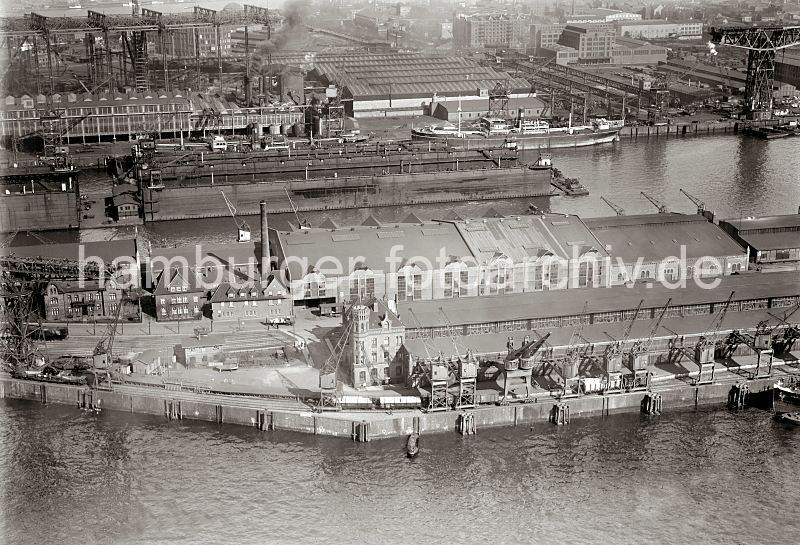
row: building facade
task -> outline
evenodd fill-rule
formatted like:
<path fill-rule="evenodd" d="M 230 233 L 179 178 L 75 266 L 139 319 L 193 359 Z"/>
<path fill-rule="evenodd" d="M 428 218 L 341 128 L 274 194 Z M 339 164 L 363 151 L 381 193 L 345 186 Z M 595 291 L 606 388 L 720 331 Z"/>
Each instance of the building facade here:
<path fill-rule="evenodd" d="M 534 24 L 530 26 L 531 40 L 531 47 L 537 56 L 542 48 L 551 48 L 557 44 L 566 25 L 562 24 Z"/>
<path fill-rule="evenodd" d="M 619 36 L 628 38 L 649 40 L 656 39 L 662 39 L 697 40 L 702 39 L 703 29 L 704 25 L 702 21 L 693 21 L 677 22 L 661 20 L 655 21 L 650 20 L 646 21 L 621 21 L 616 23 L 617 32 Z"/>
<path fill-rule="evenodd" d="M 43 294 L 43 304 L 46 321 L 61 322 L 110 320 L 119 315 L 121 319 L 138 318 L 138 312 L 133 312 L 123 305 L 124 292 L 111 278 L 102 283 L 95 281 L 76 282 L 66 281 L 51 281 L 45 288 Z"/>
<path fill-rule="evenodd" d="M 748 248 L 751 261 L 758 266 L 777 266 L 800 267 L 800 214 L 785 215 L 738 219 L 721 220 L 719 224 L 722 229 L 738 242 Z"/>
<path fill-rule="evenodd" d="M 200 273 L 195 270 L 189 269 L 172 268 L 162 272 L 153 294 L 155 305 L 156 321 L 196 320 L 202 318 L 207 299 L 207 288 L 202 285 L 198 277 Z"/>
<path fill-rule="evenodd" d="M 579 62 L 586 63 L 599 63 L 610 62 L 616 41 L 613 27 L 606 25 L 574 25 L 567 25 L 561 35 L 558 44 L 577 50 Z"/>
<path fill-rule="evenodd" d="M 403 383 L 405 380 L 401 350 L 405 340 L 405 327 L 396 314 L 387 303 L 373 297 L 364 302 L 351 305 L 343 315 L 343 323 L 344 331 L 350 331 L 345 348 L 345 360 L 349 377 L 356 388 L 392 383 Z"/>
<path fill-rule="evenodd" d="M 294 319 L 292 298 L 289 291 L 277 276 L 273 275 L 262 281 L 246 282 L 240 285 L 232 285 L 228 283 L 222 283 L 214 292 L 210 299 L 211 309 L 213 319 L 218 322 L 257 320 L 271 325 L 286 324 L 292 324 Z"/>
<path fill-rule="evenodd" d="M 522 46 L 528 39 L 528 32 L 529 20 L 519 15 L 509 14 L 477 14 L 473 15 L 457 14 L 453 21 L 453 43 L 455 48 L 480 48 L 498 46 L 513 48 Z"/>

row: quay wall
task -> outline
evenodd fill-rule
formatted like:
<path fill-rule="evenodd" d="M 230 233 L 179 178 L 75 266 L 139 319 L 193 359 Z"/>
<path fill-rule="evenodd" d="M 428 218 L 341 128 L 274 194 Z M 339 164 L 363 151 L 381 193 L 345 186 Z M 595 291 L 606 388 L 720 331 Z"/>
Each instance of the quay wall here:
<path fill-rule="evenodd" d="M 728 134 L 738 134 L 748 125 L 757 128 L 774 126 L 778 124 L 785 124 L 793 121 L 799 123 L 800 117 L 784 117 L 779 119 L 755 121 L 746 121 L 732 120 L 708 122 L 710 121 L 685 124 L 676 124 L 656 126 L 643 125 L 637 126 L 623 126 L 619 133 L 620 140 L 631 138 L 658 136 L 694 136 Z"/>
<path fill-rule="evenodd" d="M 80 386 L 44 383 L 16 379 L 0 375 L 0 398 L 18 399 L 36 402 L 70 405 L 79 409 L 101 409 L 162 416 L 166 420 L 195 420 L 252 427 L 263 431 L 278 430 L 365 441 L 407 436 L 416 431 L 422 434 L 456 432 L 462 411 L 451 410 L 426 413 L 418 411 L 384 412 L 375 411 L 324 413 L 302 412 L 235 406 L 211 394 L 203 401 L 175 399 L 174 392 L 143 387 L 141 392 L 96 390 Z M 543 396 L 533 403 L 483 406 L 468 410 L 474 417 L 476 430 L 491 427 L 529 425 L 550 421 L 557 399 Z M 618 394 L 594 395 L 562 399 L 569 407 L 571 418 L 604 416 L 615 413 L 640 411 L 647 392 L 631 392 Z M 727 401 L 733 382 L 692 386 L 687 385 L 658 389 L 655 393 L 662 395 L 663 411 L 713 405 L 724 405 Z M 772 378 L 746 380 L 753 395 L 768 391 L 775 382 Z"/>

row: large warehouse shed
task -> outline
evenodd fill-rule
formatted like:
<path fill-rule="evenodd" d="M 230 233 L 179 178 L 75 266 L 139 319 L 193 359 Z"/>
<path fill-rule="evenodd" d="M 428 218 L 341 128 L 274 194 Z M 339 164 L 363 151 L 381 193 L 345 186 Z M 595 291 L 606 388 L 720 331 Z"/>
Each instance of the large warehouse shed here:
<path fill-rule="evenodd" d="M 526 96 L 530 93 L 530 84 L 526 81 L 481 65 L 475 61 L 458 57 L 429 56 L 413 53 L 388 53 L 384 54 L 362 54 L 344 57 L 332 62 L 317 61 L 310 77 L 326 85 L 334 85 L 341 88 L 347 115 L 354 117 L 374 117 L 429 114 L 432 97 L 460 97 L 465 100 L 482 98 L 487 101 L 489 93 L 497 83 L 504 83 L 511 98 Z"/>

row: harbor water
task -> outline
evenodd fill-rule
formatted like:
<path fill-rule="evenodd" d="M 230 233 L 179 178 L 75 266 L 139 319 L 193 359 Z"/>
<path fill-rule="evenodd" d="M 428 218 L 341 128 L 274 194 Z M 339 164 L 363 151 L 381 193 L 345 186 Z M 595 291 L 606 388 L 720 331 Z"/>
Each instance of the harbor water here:
<path fill-rule="evenodd" d="M 407 460 L 402 439 L 364 443 L 196 423 L 168 423 L 161 418 L 121 413 L 90 414 L 74 409 L 4 399 L 0 404 L 0 542 L 19 545 L 190 543 L 194 544 L 395 543 L 692 543 L 715 544 L 792 542 L 800 528 L 796 507 L 800 498 L 800 433 L 774 421 L 762 410 L 679 412 L 649 418 L 635 413 L 574 420 L 570 425 L 485 429 L 470 437 L 447 434 L 422 436 L 420 456 Z"/>

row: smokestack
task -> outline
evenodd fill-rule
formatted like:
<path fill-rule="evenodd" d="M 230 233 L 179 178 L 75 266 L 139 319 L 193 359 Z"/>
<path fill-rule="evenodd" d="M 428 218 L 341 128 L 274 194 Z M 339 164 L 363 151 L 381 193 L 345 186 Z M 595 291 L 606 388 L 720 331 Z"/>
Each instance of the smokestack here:
<path fill-rule="evenodd" d="M 261 200 L 260 203 L 261 225 L 261 276 L 262 280 L 266 280 L 271 272 L 271 262 L 269 241 L 268 234 L 268 223 L 267 204 L 265 200 Z"/>

